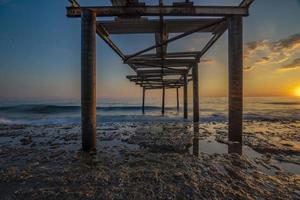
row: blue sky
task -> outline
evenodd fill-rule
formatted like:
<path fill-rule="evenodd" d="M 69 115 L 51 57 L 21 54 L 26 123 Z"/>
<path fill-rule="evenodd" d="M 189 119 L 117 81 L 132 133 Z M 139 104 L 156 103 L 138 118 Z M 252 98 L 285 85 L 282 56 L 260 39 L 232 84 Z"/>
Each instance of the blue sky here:
<path fill-rule="evenodd" d="M 80 19 L 72 19 L 65 16 L 65 7 L 69 4 L 67 0 L 0 0 L 0 96 L 0 100 L 78 100 L 80 96 Z M 250 10 L 250 16 L 244 20 L 244 40 L 246 49 L 248 42 L 263 41 L 275 42 L 288 38 L 292 35 L 300 33 L 299 21 L 300 17 L 300 2 L 296 0 L 256 0 Z M 140 97 L 140 89 L 126 80 L 125 76 L 132 73 L 128 66 L 123 65 L 119 57 L 98 38 L 97 43 L 97 99 L 113 98 L 118 99 L 136 99 Z M 249 72 L 245 72 L 245 85 L 246 95 L 255 96 L 285 95 L 284 90 L 300 85 L 296 78 L 300 75 L 297 67 L 292 71 L 281 73 L 276 72 L 280 64 L 262 66 L 260 63 L 258 67 L 253 69 Z M 211 64 L 200 64 L 200 94 L 204 96 L 225 96 L 227 91 L 227 32 L 208 53 L 205 57 L 215 61 Z M 113 40 L 126 52 L 133 52 L 153 44 L 153 37 L 141 35 L 130 36 L 112 36 Z M 196 34 L 181 41 L 170 45 L 170 49 L 185 49 L 200 48 L 204 41 L 208 39 L 207 35 Z M 273 88 L 271 93 L 258 87 L 264 82 L 263 77 L 267 76 L 270 69 L 273 74 L 266 78 L 270 87 L 280 81 L 284 87 L 279 89 Z M 221 4 L 236 5 L 241 1 L 235 0 L 216 0 L 206 1 L 200 0 L 195 3 L 205 5 L 209 3 L 213 5 Z M 109 1 L 90 0 L 81 0 L 80 3 L 86 5 L 99 5 L 100 2 L 109 6 Z M 289 55 L 289 59 L 285 60 L 287 66 L 300 55 L 297 47 Z M 154 92 L 153 98 L 159 98 L 158 92 Z M 256 65 L 254 60 L 249 60 L 250 65 Z M 146 3 L 154 4 L 158 1 L 146 1 Z M 254 58 L 261 52 L 256 52 Z M 168 4 L 172 1 L 164 1 Z M 253 84 L 254 80 L 259 83 Z"/>

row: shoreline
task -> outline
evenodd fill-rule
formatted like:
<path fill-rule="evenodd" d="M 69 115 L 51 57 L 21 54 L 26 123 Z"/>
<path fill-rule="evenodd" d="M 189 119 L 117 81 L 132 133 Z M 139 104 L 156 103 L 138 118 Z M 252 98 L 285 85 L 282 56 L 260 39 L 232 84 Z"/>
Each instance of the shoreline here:
<path fill-rule="evenodd" d="M 70 199 L 164 199 L 168 198 L 193 199 L 212 199 L 271 198 L 283 198 L 296 199 L 300 194 L 300 135 L 296 133 L 300 128 L 299 120 L 287 123 L 280 120 L 276 122 L 256 121 L 245 121 L 245 128 L 243 138 L 243 147 L 235 147 L 227 141 L 226 123 L 217 122 L 201 123 L 193 129 L 194 124 L 189 122 L 179 123 L 135 122 L 119 123 L 104 123 L 97 127 L 97 153 L 85 153 L 80 151 L 81 144 L 80 125 L 44 125 L 40 126 L 24 125 L 0 125 L 0 189 L 0 195 L 6 199 L 39 199 L 43 198 Z M 236 153 L 242 151 L 242 155 Z"/>

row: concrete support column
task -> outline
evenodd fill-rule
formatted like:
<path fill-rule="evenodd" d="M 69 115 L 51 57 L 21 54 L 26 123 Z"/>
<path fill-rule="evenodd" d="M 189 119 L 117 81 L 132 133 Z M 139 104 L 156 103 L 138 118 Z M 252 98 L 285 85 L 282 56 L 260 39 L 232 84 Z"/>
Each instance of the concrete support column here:
<path fill-rule="evenodd" d="M 235 15 L 228 18 L 229 42 L 228 46 L 229 46 L 228 52 L 229 58 L 228 57 L 229 63 L 229 141 L 242 142 L 243 120 L 243 29 L 242 16 Z"/>
<path fill-rule="evenodd" d="M 199 129 L 199 123 L 194 123 L 193 126 L 194 135 L 193 140 L 193 154 L 198 157 L 200 152 L 199 151 L 199 141 L 200 137 L 199 134 L 200 136 Z"/>
<path fill-rule="evenodd" d="M 146 91 L 145 87 L 143 87 L 143 91 L 142 104 L 142 113 L 145 114 L 145 91 Z"/>
<path fill-rule="evenodd" d="M 176 92 L 177 102 L 177 110 L 179 113 L 179 88 L 176 88 Z"/>
<path fill-rule="evenodd" d="M 165 112 L 165 87 L 163 87 L 162 90 L 162 109 L 161 112 L 163 116 Z"/>
<path fill-rule="evenodd" d="M 188 117 L 188 93 L 187 89 L 188 90 L 187 86 L 188 86 L 187 74 L 185 75 L 184 76 L 184 84 L 183 91 L 184 103 L 183 107 L 184 107 L 183 111 L 184 109 L 184 119 L 187 119 Z"/>
<path fill-rule="evenodd" d="M 198 65 L 196 62 L 193 66 L 192 70 L 193 84 L 193 121 L 195 122 L 199 122 L 199 89 L 198 72 Z"/>
<path fill-rule="evenodd" d="M 89 10 L 83 10 L 82 14 L 81 23 L 81 115 L 82 137 L 82 149 L 85 151 L 92 150 L 96 148 L 96 14 Z"/>

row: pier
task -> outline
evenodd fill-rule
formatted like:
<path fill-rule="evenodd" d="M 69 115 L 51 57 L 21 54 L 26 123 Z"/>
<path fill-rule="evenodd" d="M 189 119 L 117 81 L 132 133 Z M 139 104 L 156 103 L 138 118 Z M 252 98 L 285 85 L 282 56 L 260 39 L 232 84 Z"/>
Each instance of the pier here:
<path fill-rule="evenodd" d="M 190 1 L 177 2 L 170 5 L 164 5 L 162 0 L 155 6 L 142 3 L 137 0 L 111 0 L 112 6 L 96 6 L 88 7 L 79 5 L 75 0 L 71 0 L 72 4 L 67 10 L 67 17 L 74 18 L 81 18 L 81 81 L 82 145 L 83 150 L 96 149 L 96 34 L 100 37 L 133 71 L 134 75 L 128 75 L 127 79 L 142 88 L 142 112 L 145 113 L 145 100 L 147 90 L 162 90 L 162 114 L 165 114 L 165 90 L 176 89 L 177 108 L 179 111 L 179 89 L 183 87 L 183 118 L 188 119 L 188 84 L 193 81 L 193 122 L 199 122 L 199 84 L 198 69 L 202 58 L 224 33 L 228 29 L 228 37 L 229 105 L 229 120 L 228 137 L 230 141 L 242 143 L 243 115 L 243 18 L 249 16 L 249 8 L 254 0 L 243 0 L 238 6 L 207 6 L 195 5 Z M 153 34 L 156 43 L 133 54 L 126 54 L 113 42 L 109 35 L 115 35 L 127 34 Z M 169 52 L 168 45 L 173 42 L 196 33 L 210 33 L 211 37 L 203 48 L 196 51 Z M 114 17 L 114 20 L 103 20 L 102 17 Z M 175 32 L 176 36 L 170 37 Z"/>

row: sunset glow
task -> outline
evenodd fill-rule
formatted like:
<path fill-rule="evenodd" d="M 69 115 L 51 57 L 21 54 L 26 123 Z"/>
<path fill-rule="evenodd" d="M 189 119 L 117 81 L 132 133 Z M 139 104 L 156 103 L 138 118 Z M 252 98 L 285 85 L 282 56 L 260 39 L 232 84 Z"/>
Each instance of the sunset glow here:
<path fill-rule="evenodd" d="M 300 85 L 299 87 L 295 89 L 295 95 L 299 97 L 300 97 Z"/>

